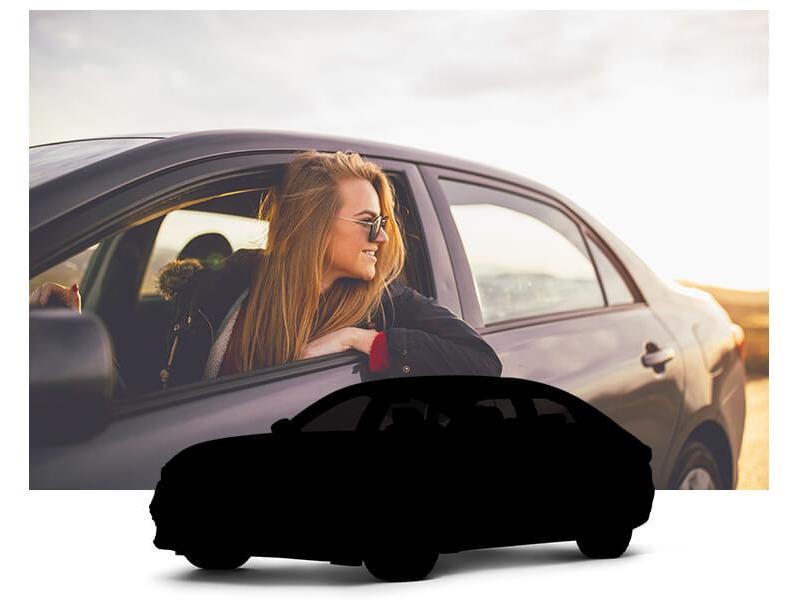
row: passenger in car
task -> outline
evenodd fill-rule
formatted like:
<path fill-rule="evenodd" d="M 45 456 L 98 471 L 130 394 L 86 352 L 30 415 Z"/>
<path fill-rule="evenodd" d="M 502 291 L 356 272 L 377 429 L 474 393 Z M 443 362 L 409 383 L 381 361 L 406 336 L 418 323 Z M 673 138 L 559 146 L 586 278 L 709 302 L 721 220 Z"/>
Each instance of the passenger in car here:
<path fill-rule="evenodd" d="M 264 196 L 259 216 L 269 222 L 268 239 L 265 250 L 238 250 L 215 271 L 196 261 L 174 261 L 163 267 L 158 280 L 163 295 L 177 304 L 162 381 L 165 386 L 284 364 L 288 362 L 354 349 L 368 357 L 363 366 L 364 377 L 436 374 L 501 374 L 502 365 L 495 352 L 471 327 L 448 310 L 398 280 L 406 259 L 402 233 L 394 217 L 394 191 L 382 169 L 354 153 L 301 152 L 288 166 L 281 183 Z"/>

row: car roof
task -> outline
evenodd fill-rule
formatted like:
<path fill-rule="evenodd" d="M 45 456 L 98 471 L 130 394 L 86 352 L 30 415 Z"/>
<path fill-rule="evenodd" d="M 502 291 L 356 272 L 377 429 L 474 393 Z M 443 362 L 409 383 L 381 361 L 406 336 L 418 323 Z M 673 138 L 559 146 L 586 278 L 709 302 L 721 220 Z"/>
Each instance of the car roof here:
<path fill-rule="evenodd" d="M 38 144 L 29 147 L 34 148 L 89 141 L 120 139 L 151 139 L 154 143 L 147 144 L 128 158 L 137 160 L 149 155 L 161 155 L 173 148 L 181 150 L 185 160 L 191 155 L 196 158 L 233 152 L 261 150 L 272 151 L 299 151 L 307 149 L 315 149 L 321 151 L 352 151 L 377 157 L 390 158 L 478 173 L 502 179 L 518 179 L 543 187 L 540 183 L 493 166 L 453 156 L 412 147 L 350 137 L 279 130 L 231 129 L 227 130 L 209 130 L 193 132 L 166 132 L 125 134 L 86 138 L 81 138 Z"/>
<path fill-rule="evenodd" d="M 214 130 L 184 133 L 134 134 L 75 140 L 36 145 L 30 148 L 45 148 L 95 140 L 152 140 L 146 143 L 81 166 L 51 179 L 42 178 L 30 186 L 31 230 L 61 215 L 83 206 L 96 197 L 159 171 L 210 157 L 255 152 L 296 152 L 313 149 L 324 152 L 352 151 L 377 159 L 391 159 L 479 174 L 483 176 L 535 188 L 560 200 L 565 200 L 555 192 L 535 181 L 495 167 L 463 159 L 410 147 L 346 137 L 274 130 L 237 129 L 233 130 Z"/>

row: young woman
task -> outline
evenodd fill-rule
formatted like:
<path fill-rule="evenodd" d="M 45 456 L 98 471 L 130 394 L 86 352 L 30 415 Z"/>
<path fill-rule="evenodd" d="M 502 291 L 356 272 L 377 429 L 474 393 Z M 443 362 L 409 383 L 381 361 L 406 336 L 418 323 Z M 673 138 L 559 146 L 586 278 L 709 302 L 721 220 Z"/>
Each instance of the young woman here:
<path fill-rule="evenodd" d="M 465 374 L 501 375 L 502 364 L 493 349 L 467 324 L 444 307 L 397 281 L 405 262 L 405 247 L 394 214 L 393 190 L 383 170 L 354 153 L 309 151 L 299 154 L 288 166 L 281 183 L 264 196 L 259 215 L 269 223 L 267 247 L 262 250 L 239 250 L 214 269 L 195 259 L 173 261 L 160 270 L 159 283 L 162 295 L 175 303 L 176 316 L 169 333 L 165 365 L 160 375 L 163 387 L 242 372 L 352 349 L 364 353 L 366 376 L 395 377 L 412 375 Z M 79 291 L 47 283 L 30 298 L 45 305 L 52 293 L 79 310 Z"/>

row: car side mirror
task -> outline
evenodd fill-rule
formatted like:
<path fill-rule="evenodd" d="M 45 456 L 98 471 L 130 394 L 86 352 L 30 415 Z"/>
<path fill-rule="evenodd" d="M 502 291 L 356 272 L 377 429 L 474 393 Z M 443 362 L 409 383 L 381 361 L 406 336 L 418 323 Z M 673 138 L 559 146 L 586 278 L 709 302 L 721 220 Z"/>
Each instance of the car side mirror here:
<path fill-rule="evenodd" d="M 291 432 L 295 430 L 294 426 L 289 419 L 285 418 L 281 418 L 275 422 L 271 425 L 271 431 L 274 433 L 287 433 Z"/>
<path fill-rule="evenodd" d="M 32 446 L 44 446 L 77 442 L 92 437 L 105 428 L 109 417 L 114 378 L 113 354 L 110 339 L 102 323 L 92 314 L 81 314 L 67 308 L 41 308 L 30 311 L 29 329 L 30 339 L 29 416 L 30 442 Z"/>

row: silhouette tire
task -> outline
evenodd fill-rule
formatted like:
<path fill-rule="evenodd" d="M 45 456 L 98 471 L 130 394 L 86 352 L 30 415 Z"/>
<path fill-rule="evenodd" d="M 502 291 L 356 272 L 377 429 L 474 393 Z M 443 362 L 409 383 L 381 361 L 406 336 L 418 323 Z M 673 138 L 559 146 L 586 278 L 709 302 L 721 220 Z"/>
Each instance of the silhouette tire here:
<path fill-rule="evenodd" d="M 185 554 L 187 560 L 196 567 L 207 570 L 233 570 L 239 568 L 249 560 L 250 556 L 244 552 L 228 551 L 221 551 L 217 549 L 199 549 L 190 551 Z"/>
<path fill-rule="evenodd" d="M 669 487 L 673 489 L 728 489 L 729 487 L 724 480 L 717 462 L 711 451 L 703 444 L 693 440 L 685 446 L 677 461 Z"/>
<path fill-rule="evenodd" d="M 591 531 L 577 538 L 577 545 L 584 556 L 595 559 L 616 558 L 621 556 L 627 549 L 631 539 L 633 529 L 625 527 L 616 527 Z"/>
<path fill-rule="evenodd" d="M 437 561 L 438 553 L 432 550 L 423 547 L 400 544 L 391 547 L 381 546 L 369 552 L 364 559 L 364 564 L 368 571 L 377 579 L 390 582 L 413 581 L 424 579 L 432 570 Z"/>

